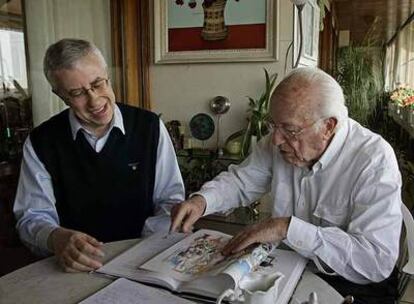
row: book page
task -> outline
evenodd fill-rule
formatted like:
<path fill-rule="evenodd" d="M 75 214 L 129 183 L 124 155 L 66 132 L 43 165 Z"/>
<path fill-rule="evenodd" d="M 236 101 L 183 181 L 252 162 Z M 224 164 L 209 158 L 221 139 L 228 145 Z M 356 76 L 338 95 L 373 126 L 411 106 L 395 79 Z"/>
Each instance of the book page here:
<path fill-rule="evenodd" d="M 308 260 L 296 252 L 291 250 L 275 249 L 269 256 L 267 260 L 263 263 L 257 271 L 263 273 L 275 272 L 276 271 L 282 273 L 284 276 L 280 283 L 278 291 L 278 296 L 276 304 L 287 304 L 289 301 L 307 264 Z"/>
<path fill-rule="evenodd" d="M 138 281 L 157 284 L 164 286 L 173 290 L 177 289 L 178 284 L 174 279 L 162 274 L 152 274 L 147 277 L 148 271 L 139 268 L 145 262 L 159 253 L 186 237 L 186 235 L 181 233 L 173 233 L 169 234 L 163 233 L 157 233 L 141 241 L 137 244 L 116 257 L 97 270 L 95 273 L 127 278 Z"/>
<path fill-rule="evenodd" d="M 149 270 L 155 272 L 167 274 L 172 277 L 183 282 L 188 281 L 207 273 L 222 268 L 234 259 L 234 257 L 228 258 L 221 255 L 221 251 L 231 238 L 231 236 L 215 231 L 202 229 L 196 232 L 155 257 L 141 266 L 141 269 Z"/>
<path fill-rule="evenodd" d="M 78 304 L 127 304 L 142 303 L 163 304 L 167 303 L 172 304 L 187 304 L 194 303 L 171 294 L 166 291 L 147 286 L 121 278 L 117 280 L 88 298 Z"/>
<path fill-rule="evenodd" d="M 278 296 L 275 304 L 287 304 L 289 301 L 303 272 L 308 260 L 294 251 L 278 249 L 275 249 L 263 260 L 259 266 L 255 267 L 252 271 L 262 274 L 268 274 L 278 272 L 283 274 L 284 276 L 280 282 L 278 289 Z M 180 287 L 180 292 L 196 293 L 215 298 L 228 288 L 234 288 L 235 281 L 240 279 L 243 273 L 246 274 L 243 270 L 246 266 L 238 265 L 240 259 L 232 263 L 218 275 L 214 277 L 203 277 L 187 282 Z M 232 278 L 232 284 L 229 278 Z"/>
<path fill-rule="evenodd" d="M 243 254 L 219 271 L 219 273 L 210 271 L 207 275 L 195 278 L 195 279 L 181 285 L 179 290 L 182 292 L 193 293 L 199 293 L 205 296 L 216 298 L 224 291 L 229 288 L 234 289 L 238 284 L 242 278 L 244 276 L 250 272 L 262 272 L 270 266 L 274 266 L 271 262 L 275 259 L 269 256 L 271 252 L 274 252 L 274 246 L 269 243 L 265 244 L 261 244 L 255 247 L 250 248 L 244 251 Z M 271 271 L 277 272 L 273 267 Z M 200 287 L 200 286 L 202 286 L 202 291 Z"/>

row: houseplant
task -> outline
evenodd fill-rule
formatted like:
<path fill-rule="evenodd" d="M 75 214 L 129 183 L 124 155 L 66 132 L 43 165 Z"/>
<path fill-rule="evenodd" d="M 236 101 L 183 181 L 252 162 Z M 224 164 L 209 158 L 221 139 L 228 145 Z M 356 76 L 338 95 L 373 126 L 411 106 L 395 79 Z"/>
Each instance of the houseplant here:
<path fill-rule="evenodd" d="M 395 113 L 402 114 L 398 116 L 407 122 L 407 123 L 412 124 L 414 123 L 414 89 L 408 86 L 404 85 L 397 88 L 393 90 L 390 94 L 390 105 L 389 103 L 390 108 L 394 110 Z"/>
<path fill-rule="evenodd" d="M 266 69 L 264 69 L 265 75 L 265 87 L 264 91 L 258 99 L 255 99 L 251 97 L 248 97 L 249 101 L 249 106 L 248 113 L 250 113 L 248 120 L 248 124 L 243 136 L 242 143 L 241 156 L 243 157 L 247 156 L 251 146 L 255 144 L 259 140 L 268 133 L 268 131 L 264 123 L 269 114 L 270 99 L 276 85 L 277 73 L 270 75 Z"/>
<path fill-rule="evenodd" d="M 383 97 L 384 78 L 383 74 L 384 52 L 381 48 L 377 46 L 377 41 L 373 31 L 378 23 L 374 22 L 362 45 L 352 45 L 345 47 L 339 49 L 336 77 L 343 90 L 347 107 L 349 112 L 349 116 L 365 126 L 371 127 L 372 123 L 374 123 L 378 108 L 378 104 Z"/>

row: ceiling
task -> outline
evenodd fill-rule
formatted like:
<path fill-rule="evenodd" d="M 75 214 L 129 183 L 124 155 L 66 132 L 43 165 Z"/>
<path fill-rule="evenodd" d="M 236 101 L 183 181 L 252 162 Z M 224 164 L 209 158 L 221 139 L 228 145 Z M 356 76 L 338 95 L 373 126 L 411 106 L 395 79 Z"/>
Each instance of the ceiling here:
<path fill-rule="evenodd" d="M 22 13 L 21 0 L 0 0 L 0 12 L 9 13 L 7 14 L 19 15 L 19 17 Z"/>
<path fill-rule="evenodd" d="M 21 0 L 0 0 L 0 28 L 14 29 L 21 31 L 23 30 L 23 22 L 22 15 Z"/>
<path fill-rule="evenodd" d="M 375 29 L 373 30 L 377 36 L 379 44 L 386 43 L 395 34 L 399 26 L 401 26 L 414 11 L 414 0 L 332 0 L 338 21 L 338 30 L 350 30 L 350 39 L 353 43 L 360 44 L 373 23 L 375 23 Z"/>

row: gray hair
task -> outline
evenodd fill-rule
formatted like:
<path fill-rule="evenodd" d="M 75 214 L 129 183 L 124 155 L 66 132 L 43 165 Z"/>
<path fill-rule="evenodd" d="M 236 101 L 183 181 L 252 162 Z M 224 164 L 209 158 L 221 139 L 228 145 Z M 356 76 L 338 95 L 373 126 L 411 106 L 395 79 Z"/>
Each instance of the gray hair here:
<path fill-rule="evenodd" d="M 52 72 L 62 69 L 71 69 L 77 61 L 91 53 L 95 54 L 99 58 L 103 66 L 106 70 L 107 65 L 103 56 L 100 50 L 92 43 L 88 41 L 79 39 L 63 39 L 49 46 L 46 52 L 43 63 L 44 74 L 51 85 L 53 86 L 53 79 L 51 76 Z"/>
<path fill-rule="evenodd" d="M 337 129 L 341 126 L 343 122 L 348 116 L 348 110 L 345 104 L 345 100 L 341 86 L 338 83 L 334 78 L 325 72 L 317 68 L 304 67 L 295 69 L 284 78 L 275 89 L 272 99 L 277 98 L 278 94 L 286 93 L 285 90 L 288 90 L 291 84 L 297 82 L 305 83 L 317 93 L 313 95 L 317 97 L 321 107 L 313 108 L 315 119 L 323 117 L 323 118 L 334 117 L 338 120 Z"/>

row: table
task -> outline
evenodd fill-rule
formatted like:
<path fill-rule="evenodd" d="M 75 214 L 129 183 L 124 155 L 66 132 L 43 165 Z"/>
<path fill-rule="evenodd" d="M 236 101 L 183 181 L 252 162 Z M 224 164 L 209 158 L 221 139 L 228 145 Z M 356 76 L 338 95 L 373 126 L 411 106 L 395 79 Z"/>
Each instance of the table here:
<path fill-rule="evenodd" d="M 17 303 L 22 304 L 28 303 L 33 304 L 39 303 L 44 304 L 70 304 L 77 303 L 91 295 L 100 289 L 111 283 L 113 279 L 95 274 L 81 273 L 64 273 L 57 264 L 54 257 L 49 257 L 20 269 L 0 278 L 0 304 L 13 304 Z M 292 304 L 299 304 L 306 300 L 311 291 L 317 291 L 320 300 L 320 304 L 339 304 L 342 298 L 337 292 L 324 281 L 306 269 L 290 302 Z M 104 250 L 106 254 L 104 262 L 108 261 L 138 242 L 139 240 L 135 239 L 109 243 L 104 245 Z"/>

